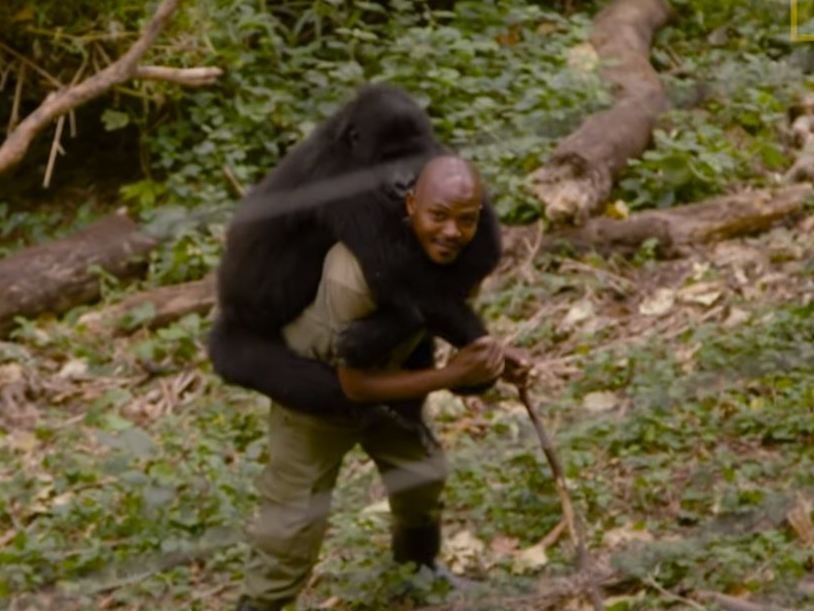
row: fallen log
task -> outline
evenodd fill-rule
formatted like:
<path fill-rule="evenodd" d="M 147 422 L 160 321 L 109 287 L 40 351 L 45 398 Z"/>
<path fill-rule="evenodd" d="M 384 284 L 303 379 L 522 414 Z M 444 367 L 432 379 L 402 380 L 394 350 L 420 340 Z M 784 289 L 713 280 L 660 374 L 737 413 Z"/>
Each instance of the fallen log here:
<path fill-rule="evenodd" d="M 576 131 L 559 143 L 547 164 L 532 173 L 533 191 L 543 205 L 547 217 L 555 223 L 573 221 L 580 226 L 599 209 L 610 193 L 615 176 L 624 168 L 628 160 L 639 156 L 648 146 L 657 117 L 668 108 L 669 104 L 665 90 L 656 72 L 649 63 L 650 47 L 654 33 L 666 24 L 672 16 L 672 10 L 665 0 L 616 0 L 597 15 L 590 41 L 598 56 L 605 64 L 599 73 L 614 87 L 615 105 L 609 109 L 590 116 Z"/>
<path fill-rule="evenodd" d="M 80 304 L 92 301 L 100 295 L 100 280 L 93 270 L 96 266 L 117 277 L 126 277 L 137 273 L 144 265 L 143 256 L 158 245 L 157 240 L 141 232 L 135 222 L 121 212 L 109 216 L 66 238 L 23 250 L 0 261 L 0 284 L 3 288 L 0 294 L 0 334 L 5 334 L 12 328 L 14 316 L 32 317 L 46 311 L 60 313 Z"/>
<path fill-rule="evenodd" d="M 765 230 L 782 218 L 801 210 L 804 202 L 813 192 L 811 183 L 804 183 L 783 188 L 748 191 L 720 196 L 698 203 L 662 210 L 649 210 L 631 215 L 628 219 L 594 218 L 581 227 L 562 229 L 543 236 L 538 247 L 538 252 L 549 252 L 567 244 L 578 251 L 593 250 L 606 254 L 613 252 L 632 254 L 647 240 L 654 238 L 658 240 L 658 251 L 665 256 L 673 256 L 684 253 L 689 246 L 728 239 Z"/>
<path fill-rule="evenodd" d="M 215 275 L 211 274 L 200 280 L 176 285 L 161 287 L 129 296 L 117 304 L 99 312 L 92 312 L 81 317 L 80 322 L 96 330 L 111 330 L 117 334 L 124 334 L 143 326 L 152 329 L 164 326 L 191 313 L 206 314 L 214 305 L 216 300 L 215 289 Z M 150 309 L 146 316 L 146 320 L 142 321 L 140 315 L 128 321 L 133 312 L 145 307 Z"/>

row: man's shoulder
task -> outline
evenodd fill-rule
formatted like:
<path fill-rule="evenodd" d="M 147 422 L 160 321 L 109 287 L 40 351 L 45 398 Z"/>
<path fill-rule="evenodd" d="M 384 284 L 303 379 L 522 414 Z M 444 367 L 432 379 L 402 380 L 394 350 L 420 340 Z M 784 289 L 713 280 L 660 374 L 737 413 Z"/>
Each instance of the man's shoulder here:
<path fill-rule="evenodd" d="M 368 293 L 369 289 L 358 259 L 348 247 L 343 242 L 337 242 L 330 249 L 326 255 L 323 270 L 323 279 L 339 283 L 346 287 Z"/>

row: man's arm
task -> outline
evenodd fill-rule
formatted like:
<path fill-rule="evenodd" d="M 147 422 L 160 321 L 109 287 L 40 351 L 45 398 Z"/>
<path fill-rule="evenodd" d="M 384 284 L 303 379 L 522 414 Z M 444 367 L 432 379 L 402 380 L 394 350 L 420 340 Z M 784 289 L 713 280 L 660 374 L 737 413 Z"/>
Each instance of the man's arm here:
<path fill-rule="evenodd" d="M 337 371 L 342 390 L 349 399 L 361 402 L 383 402 L 404 400 L 422 397 L 433 391 L 459 386 L 471 386 L 492 380 L 501 375 L 505 361 L 502 345 L 487 335 L 463 348 L 450 359 L 446 366 L 438 369 L 431 368 L 420 370 L 364 370 L 339 366 Z"/>

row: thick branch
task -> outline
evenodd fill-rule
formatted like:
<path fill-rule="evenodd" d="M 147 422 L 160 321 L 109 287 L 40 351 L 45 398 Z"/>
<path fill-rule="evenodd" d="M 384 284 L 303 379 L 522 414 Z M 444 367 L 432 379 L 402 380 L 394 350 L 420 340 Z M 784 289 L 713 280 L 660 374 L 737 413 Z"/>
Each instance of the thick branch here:
<path fill-rule="evenodd" d="M 156 12 L 140 37 L 121 58 L 94 75 L 76 85 L 51 93 L 39 107 L 22 121 L 7 138 L 0 148 L 0 174 L 16 164 L 23 158 L 36 134 L 56 118 L 76 107 L 102 94 L 113 86 L 132 78 L 136 71 L 138 63 L 152 44 L 181 0 L 163 0 Z"/>

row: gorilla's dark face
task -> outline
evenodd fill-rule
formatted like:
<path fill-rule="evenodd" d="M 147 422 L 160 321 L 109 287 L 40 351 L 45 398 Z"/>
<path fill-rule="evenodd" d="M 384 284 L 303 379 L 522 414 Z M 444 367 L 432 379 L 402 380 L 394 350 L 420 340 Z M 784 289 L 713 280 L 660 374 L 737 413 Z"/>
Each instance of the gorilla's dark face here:
<path fill-rule="evenodd" d="M 401 91 L 383 86 L 374 86 L 360 93 L 350 111 L 345 137 L 354 160 L 359 164 L 374 165 L 400 159 L 407 161 L 412 157 L 425 155 L 434 152 L 437 148 L 432 132 L 431 126 L 424 112 L 407 96 Z"/>

